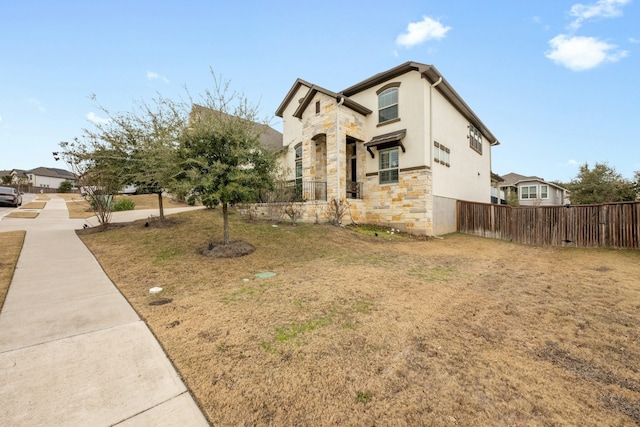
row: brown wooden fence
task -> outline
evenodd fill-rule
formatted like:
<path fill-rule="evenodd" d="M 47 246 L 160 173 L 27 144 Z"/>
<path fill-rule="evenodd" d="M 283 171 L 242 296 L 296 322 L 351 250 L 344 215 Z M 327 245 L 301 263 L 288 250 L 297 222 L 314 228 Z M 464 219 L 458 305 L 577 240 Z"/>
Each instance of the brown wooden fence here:
<path fill-rule="evenodd" d="M 527 244 L 559 246 L 618 248 L 635 249 L 640 248 L 640 202 L 616 203 L 597 205 L 582 205 L 523 207 L 513 208 L 509 206 L 457 201 L 457 228 L 458 232 Z"/>

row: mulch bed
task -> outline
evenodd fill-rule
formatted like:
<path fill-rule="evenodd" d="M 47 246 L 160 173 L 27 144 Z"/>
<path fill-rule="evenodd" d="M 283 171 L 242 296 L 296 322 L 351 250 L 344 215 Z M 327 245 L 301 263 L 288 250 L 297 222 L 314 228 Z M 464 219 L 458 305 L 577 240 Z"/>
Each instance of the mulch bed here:
<path fill-rule="evenodd" d="M 255 251 L 255 247 L 243 241 L 235 241 L 225 245 L 222 243 L 213 243 L 213 245 L 208 245 L 201 251 L 202 255 L 217 258 L 234 258 L 249 255 Z"/>

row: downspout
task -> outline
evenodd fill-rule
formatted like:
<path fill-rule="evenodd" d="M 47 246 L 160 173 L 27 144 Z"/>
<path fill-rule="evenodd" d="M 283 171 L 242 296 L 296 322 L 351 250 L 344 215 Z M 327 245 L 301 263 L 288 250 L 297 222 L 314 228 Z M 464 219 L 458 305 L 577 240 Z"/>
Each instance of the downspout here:
<path fill-rule="evenodd" d="M 337 195 L 336 200 L 338 211 L 340 208 L 340 188 L 341 190 L 340 181 L 340 154 L 339 131 L 339 110 L 340 106 L 344 103 L 344 98 L 342 95 L 338 95 L 338 102 L 336 108 L 336 153 L 337 158 L 336 159 L 336 166 L 337 166 L 336 170 L 337 184 L 336 183 Z"/>
<path fill-rule="evenodd" d="M 429 153 L 431 152 L 433 144 L 432 135 L 433 135 L 432 128 L 433 120 L 432 115 L 433 117 L 432 110 L 432 103 L 433 89 L 437 86 L 442 82 L 442 76 L 440 76 L 438 80 L 434 83 L 430 85 L 429 109 Z M 433 156 L 430 155 L 431 158 L 428 164 L 432 165 L 433 160 Z"/>

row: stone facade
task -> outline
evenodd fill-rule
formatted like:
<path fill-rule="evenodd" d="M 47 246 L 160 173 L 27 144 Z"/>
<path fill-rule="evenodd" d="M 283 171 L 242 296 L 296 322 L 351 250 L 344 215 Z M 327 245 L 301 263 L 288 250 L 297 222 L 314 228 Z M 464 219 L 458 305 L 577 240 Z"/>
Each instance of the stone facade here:
<path fill-rule="evenodd" d="M 400 170 L 399 183 L 391 185 L 379 185 L 378 180 L 378 173 L 369 173 L 365 185 L 363 200 L 352 200 L 351 209 L 351 219 L 356 223 L 378 224 L 399 229 L 406 232 L 422 235 L 431 235 L 432 224 L 431 171 L 425 167 L 411 170 Z"/>

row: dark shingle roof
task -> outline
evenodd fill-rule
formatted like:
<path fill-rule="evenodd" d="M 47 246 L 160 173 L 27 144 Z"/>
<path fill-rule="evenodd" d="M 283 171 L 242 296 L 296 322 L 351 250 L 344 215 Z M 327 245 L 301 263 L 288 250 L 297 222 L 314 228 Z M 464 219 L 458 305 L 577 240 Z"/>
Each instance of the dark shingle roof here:
<path fill-rule="evenodd" d="M 24 172 L 26 173 L 41 176 L 73 180 L 77 177 L 72 173 L 66 170 L 62 169 L 43 167 L 39 167 L 34 169 L 26 171 Z"/>

